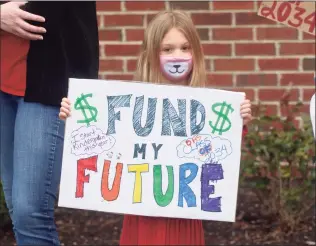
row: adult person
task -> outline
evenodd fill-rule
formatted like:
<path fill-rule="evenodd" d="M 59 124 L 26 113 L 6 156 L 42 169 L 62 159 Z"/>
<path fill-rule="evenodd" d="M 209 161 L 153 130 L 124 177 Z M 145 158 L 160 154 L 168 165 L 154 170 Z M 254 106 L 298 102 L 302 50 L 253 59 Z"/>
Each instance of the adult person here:
<path fill-rule="evenodd" d="M 64 131 L 64 124 L 58 117 L 60 102 L 63 97 L 67 96 L 69 78 L 98 78 L 99 56 L 98 33 L 96 11 L 96 3 L 92 1 L 78 2 L 56 1 L 37 1 L 17 3 L 18 2 L 1 2 L 1 31 L 0 36 L 1 46 L 0 117 L 0 173 L 6 202 L 12 221 L 17 245 L 60 245 L 54 219 L 54 210 L 60 178 Z"/>

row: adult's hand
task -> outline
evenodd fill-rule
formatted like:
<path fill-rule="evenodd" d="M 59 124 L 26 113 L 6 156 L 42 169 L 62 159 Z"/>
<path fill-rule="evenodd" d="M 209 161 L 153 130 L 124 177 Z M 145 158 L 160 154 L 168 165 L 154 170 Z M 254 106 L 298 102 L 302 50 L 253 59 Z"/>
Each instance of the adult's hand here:
<path fill-rule="evenodd" d="M 45 22 L 45 18 L 41 16 L 32 14 L 19 8 L 26 3 L 27 2 L 18 2 L 12 1 L 7 3 L 2 4 L 0 8 L 1 28 L 3 30 L 25 39 L 32 40 L 42 40 L 43 38 L 42 34 L 46 32 L 46 29 L 42 27 L 32 25 L 26 22 L 26 20 L 42 22 Z"/>

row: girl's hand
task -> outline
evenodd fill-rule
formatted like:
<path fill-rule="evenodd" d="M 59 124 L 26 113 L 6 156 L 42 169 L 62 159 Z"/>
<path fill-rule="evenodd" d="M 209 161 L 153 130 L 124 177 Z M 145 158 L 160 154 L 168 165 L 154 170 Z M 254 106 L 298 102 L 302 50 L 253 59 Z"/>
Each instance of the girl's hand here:
<path fill-rule="evenodd" d="M 66 120 L 71 114 L 70 115 L 71 108 L 70 106 L 71 104 L 68 98 L 63 98 L 61 104 L 60 112 L 59 114 L 59 118 L 62 120 Z"/>
<path fill-rule="evenodd" d="M 247 125 L 252 119 L 251 108 L 251 104 L 250 100 L 244 100 L 241 104 L 240 112 L 241 116 L 243 119 L 243 125 Z"/>

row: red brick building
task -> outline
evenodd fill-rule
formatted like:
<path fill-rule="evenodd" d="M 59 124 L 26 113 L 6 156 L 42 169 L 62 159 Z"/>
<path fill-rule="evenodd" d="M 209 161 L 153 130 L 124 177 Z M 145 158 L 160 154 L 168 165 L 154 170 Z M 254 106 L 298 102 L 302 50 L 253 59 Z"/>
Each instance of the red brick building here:
<path fill-rule="evenodd" d="M 109 79 L 131 79 L 136 65 L 136 61 L 144 31 L 149 21 L 159 10 L 168 9 L 174 7 L 183 9 L 189 12 L 199 32 L 202 41 L 208 72 L 208 86 L 232 90 L 245 91 L 249 99 L 267 104 L 271 113 L 281 113 L 278 101 L 289 84 L 293 83 L 292 95 L 291 99 L 293 102 L 301 100 L 305 103 L 305 111 L 308 112 L 308 103 L 315 90 L 315 37 L 297 30 L 256 15 L 260 4 L 256 1 L 231 2 L 223 1 L 137 1 L 100 1 L 97 3 L 100 34 L 100 78 Z"/>

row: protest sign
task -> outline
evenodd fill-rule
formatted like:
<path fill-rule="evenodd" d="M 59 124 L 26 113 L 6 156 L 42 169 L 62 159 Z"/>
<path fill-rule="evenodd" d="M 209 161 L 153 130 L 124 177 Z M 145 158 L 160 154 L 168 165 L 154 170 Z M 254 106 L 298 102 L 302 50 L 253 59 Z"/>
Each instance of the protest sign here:
<path fill-rule="evenodd" d="M 66 125 L 59 202 L 59 206 L 124 214 L 224 221 L 235 221 L 241 151 L 242 121 L 240 114 L 240 105 L 246 95 L 240 92 L 166 85 L 156 85 L 145 83 L 115 81 L 70 79 L 68 96 L 72 103 L 71 117 L 67 119 Z"/>
<path fill-rule="evenodd" d="M 263 1 L 260 6 L 258 11 L 258 15 L 269 19 L 300 30 L 307 33 L 311 34 L 315 36 L 315 20 L 316 16 L 315 7 L 315 2 L 291 1 Z"/>

